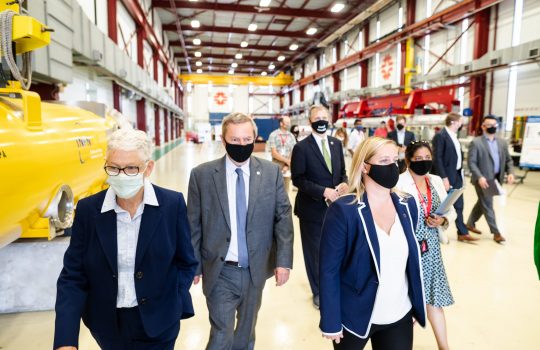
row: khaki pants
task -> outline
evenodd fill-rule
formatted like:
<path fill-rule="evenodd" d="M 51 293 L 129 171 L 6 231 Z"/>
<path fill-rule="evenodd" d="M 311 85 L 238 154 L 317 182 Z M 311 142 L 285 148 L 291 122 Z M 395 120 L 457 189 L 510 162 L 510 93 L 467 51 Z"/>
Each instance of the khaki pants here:
<path fill-rule="evenodd" d="M 286 193 L 288 193 L 290 188 L 291 178 L 290 176 L 285 177 L 284 175 L 284 186 Z M 286 165 L 286 164 L 278 160 L 274 159 L 272 159 L 273 162 L 279 165 L 279 166 L 283 174 L 283 169 Z M 290 174 L 290 167 L 288 173 Z"/>

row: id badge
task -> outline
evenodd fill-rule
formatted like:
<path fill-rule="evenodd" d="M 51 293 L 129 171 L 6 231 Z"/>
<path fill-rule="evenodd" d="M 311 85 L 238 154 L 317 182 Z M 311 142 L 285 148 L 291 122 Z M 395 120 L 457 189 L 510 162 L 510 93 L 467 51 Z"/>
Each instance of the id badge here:
<path fill-rule="evenodd" d="M 425 239 L 418 242 L 419 244 L 421 255 L 422 256 L 427 253 L 429 249 L 428 248 L 428 244 L 426 239 Z"/>

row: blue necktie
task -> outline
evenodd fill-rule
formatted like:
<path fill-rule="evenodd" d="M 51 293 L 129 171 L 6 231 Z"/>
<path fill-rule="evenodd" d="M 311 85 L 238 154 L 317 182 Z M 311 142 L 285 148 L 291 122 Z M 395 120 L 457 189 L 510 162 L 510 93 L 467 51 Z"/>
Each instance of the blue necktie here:
<path fill-rule="evenodd" d="M 236 208 L 237 230 L 238 254 L 238 260 L 239 266 L 246 268 L 249 266 L 246 233 L 247 208 L 246 203 L 246 195 L 245 186 L 242 169 L 237 167 L 236 171 L 237 175 L 236 190 Z"/>

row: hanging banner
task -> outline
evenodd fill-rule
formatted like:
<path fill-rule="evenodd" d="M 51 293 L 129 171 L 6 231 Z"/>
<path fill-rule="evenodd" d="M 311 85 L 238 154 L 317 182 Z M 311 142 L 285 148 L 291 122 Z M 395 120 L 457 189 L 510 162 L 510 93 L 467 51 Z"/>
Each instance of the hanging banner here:
<path fill-rule="evenodd" d="M 380 54 L 378 71 L 379 77 L 379 86 L 383 85 L 394 84 L 397 78 L 396 75 L 399 70 L 398 64 L 396 56 L 396 51 L 395 47 L 385 51 Z"/>
<path fill-rule="evenodd" d="M 208 98 L 209 104 L 209 113 L 228 113 L 232 112 L 232 95 L 227 87 L 216 86 L 209 90 L 209 94 Z"/>

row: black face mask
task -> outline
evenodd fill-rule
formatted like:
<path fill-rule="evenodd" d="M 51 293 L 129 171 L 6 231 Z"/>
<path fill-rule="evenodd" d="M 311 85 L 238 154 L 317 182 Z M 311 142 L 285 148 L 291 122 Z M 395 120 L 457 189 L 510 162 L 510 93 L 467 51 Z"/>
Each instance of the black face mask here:
<path fill-rule="evenodd" d="M 409 166 L 412 171 L 416 174 L 421 176 L 426 174 L 431 170 L 433 162 L 432 160 L 424 160 L 422 161 L 414 161 L 410 162 Z"/>
<path fill-rule="evenodd" d="M 325 120 L 317 120 L 319 121 L 313 122 L 311 123 L 312 129 L 316 132 L 320 134 L 324 134 L 327 130 L 329 122 Z"/>
<path fill-rule="evenodd" d="M 489 134 L 495 134 L 497 131 L 497 127 L 495 126 L 487 128 L 486 127 L 486 132 Z"/>
<path fill-rule="evenodd" d="M 402 124 L 397 124 L 397 129 L 401 131 L 402 130 L 404 129 L 404 125 Z"/>
<path fill-rule="evenodd" d="M 399 179 L 399 169 L 396 163 L 385 165 L 378 165 L 366 163 L 372 165 L 368 174 L 376 183 L 383 187 L 390 189 L 394 187 L 397 183 Z"/>
<path fill-rule="evenodd" d="M 227 153 L 234 161 L 238 163 L 242 163 L 248 160 L 252 153 L 254 148 L 254 143 L 244 145 L 234 144 L 230 144 L 225 141 L 225 148 Z"/>

